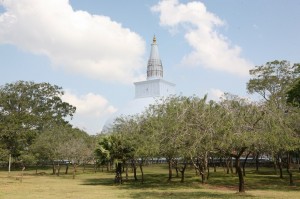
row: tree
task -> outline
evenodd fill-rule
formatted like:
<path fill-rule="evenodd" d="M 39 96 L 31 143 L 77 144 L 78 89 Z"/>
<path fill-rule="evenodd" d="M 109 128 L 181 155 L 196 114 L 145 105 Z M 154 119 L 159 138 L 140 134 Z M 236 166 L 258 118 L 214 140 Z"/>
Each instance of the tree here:
<path fill-rule="evenodd" d="M 226 94 L 224 98 L 220 103 L 222 109 L 220 109 L 220 115 L 222 119 L 222 122 L 218 128 L 216 129 L 218 133 L 215 137 L 217 149 L 224 154 L 229 156 L 235 158 L 235 166 L 239 179 L 239 192 L 245 192 L 245 186 L 243 173 L 241 168 L 240 159 L 241 157 L 247 149 L 255 145 L 257 141 L 261 139 L 261 127 L 264 115 L 264 111 L 258 106 L 234 95 Z"/>
<path fill-rule="evenodd" d="M 115 182 L 118 183 L 122 183 L 123 179 L 122 178 L 122 170 L 124 162 L 130 158 L 133 150 L 135 149 L 127 143 L 122 137 L 122 133 L 120 133 L 120 131 L 124 130 L 117 125 L 113 125 L 113 130 L 111 130 L 111 133 L 104 137 L 103 138 L 99 143 L 99 147 L 100 148 L 96 149 L 97 157 L 103 158 L 103 157 L 110 162 L 114 162 L 116 167 L 115 166 L 116 170 Z"/>
<path fill-rule="evenodd" d="M 111 167 L 113 160 L 111 156 L 112 148 L 112 140 L 110 135 L 104 135 L 106 136 L 101 136 L 98 141 L 98 145 L 96 146 L 95 153 L 96 154 L 97 162 L 101 164 L 102 165 L 107 165 L 107 171 L 109 171 Z"/>
<path fill-rule="evenodd" d="M 187 145 L 185 149 L 189 156 L 189 158 L 192 162 L 195 168 L 200 174 L 202 183 L 206 181 L 208 177 L 207 171 L 209 167 L 208 166 L 208 159 L 209 155 L 212 155 L 215 150 L 214 140 L 215 132 L 215 127 L 218 123 L 220 118 L 217 109 L 216 104 L 211 100 L 208 104 L 204 95 L 204 98 L 193 97 L 189 98 L 186 102 L 189 108 L 186 114 L 185 124 L 186 126 L 185 136 L 186 140 L 185 142 Z"/>
<path fill-rule="evenodd" d="M 47 83 L 36 83 L 32 82 L 18 81 L 18 82 L 7 84 L 0 87 L 0 132 L 1 144 L 11 154 L 14 159 L 20 156 L 22 151 L 26 150 L 31 145 L 38 134 L 48 126 L 54 123 L 61 124 L 59 123 L 66 124 L 67 122 L 65 118 L 74 114 L 76 108 L 68 103 L 62 101 L 60 97 L 64 94 L 61 87 Z"/>
<path fill-rule="evenodd" d="M 299 127 L 299 110 L 290 108 L 288 112 L 284 112 L 279 109 L 274 104 L 268 103 L 265 108 L 266 114 L 264 120 L 264 130 L 262 138 L 266 151 L 270 152 L 274 156 L 280 172 L 280 178 L 283 178 L 283 163 L 284 159 L 287 159 L 285 163 L 290 180 L 290 185 L 293 185 L 293 177 L 292 172 L 290 168 L 291 160 L 291 156 L 292 152 L 297 150 L 299 147 L 300 136 Z"/>
<path fill-rule="evenodd" d="M 70 126 L 65 124 L 61 124 L 59 125 L 54 125 L 43 130 L 43 132 L 35 139 L 34 143 L 30 146 L 29 151 L 37 159 L 40 164 L 45 163 L 52 162 L 53 168 L 53 174 L 60 175 L 61 164 L 66 164 L 66 175 L 68 171 L 68 162 L 71 161 L 73 165 L 73 178 L 75 178 L 76 165 L 84 163 L 88 160 L 91 160 L 91 154 L 93 151 L 89 145 L 90 139 L 89 135 L 85 132 L 81 130 Z"/>
<path fill-rule="evenodd" d="M 60 173 L 60 160 L 64 160 L 65 154 L 66 153 L 68 152 L 68 148 L 64 148 L 63 146 L 66 146 L 66 142 L 73 138 L 72 129 L 70 126 L 61 124 L 62 125 L 53 125 L 48 127 L 43 130 L 43 132 L 38 135 L 34 142 L 30 147 L 30 153 L 31 153 L 35 156 L 38 161 L 39 165 L 45 163 L 52 162 L 53 170 L 53 174 L 55 174 L 59 175 Z"/>
<path fill-rule="evenodd" d="M 299 64 L 290 65 L 290 62 L 284 60 L 280 61 L 274 60 L 276 61 L 268 62 L 264 65 L 256 66 L 255 69 L 250 70 L 250 74 L 252 77 L 247 84 L 247 89 L 250 94 L 256 93 L 263 97 L 267 102 L 272 101 L 278 105 L 276 106 L 280 106 L 286 102 L 286 94 L 295 81 L 299 74 L 298 70 Z"/>
<path fill-rule="evenodd" d="M 300 107 L 300 63 L 296 64 L 294 64 L 293 69 L 294 69 L 293 72 L 297 78 L 294 82 L 290 87 L 290 88 L 287 93 L 287 102 L 299 107 Z"/>
<path fill-rule="evenodd" d="M 77 164 L 78 165 L 85 163 L 85 159 L 90 155 L 90 150 L 88 146 L 88 143 L 81 137 L 75 138 L 77 137 L 72 137 L 72 138 L 68 140 L 64 143 L 60 145 L 60 150 L 65 152 L 62 154 L 63 160 L 66 160 L 71 161 L 71 162 L 73 166 L 73 180 L 74 178 L 75 180 Z"/>
<path fill-rule="evenodd" d="M 256 93 L 262 96 L 265 101 L 265 107 L 269 110 L 265 110 L 269 113 L 268 116 L 270 121 L 265 123 L 273 127 L 267 132 L 269 133 L 265 137 L 269 138 L 269 141 L 278 141 L 273 144 L 272 152 L 277 153 L 273 156 L 277 156 L 277 161 L 280 171 L 280 176 L 282 179 L 282 160 L 285 153 L 289 154 L 292 151 L 284 151 L 287 150 L 295 150 L 295 148 L 291 148 L 289 142 L 291 134 L 297 133 L 299 125 L 290 120 L 295 114 L 294 108 L 288 105 L 287 101 L 296 105 L 298 100 L 298 89 L 300 70 L 300 64 L 296 63 L 292 65 L 287 60 L 268 62 L 264 65 L 255 67 L 255 69 L 249 71 L 252 77 L 247 84 L 248 93 Z M 287 161 L 287 167 L 289 167 L 289 163 Z M 291 174 L 289 178 L 293 178 Z M 276 115 L 272 114 L 276 112 Z"/>
<path fill-rule="evenodd" d="M 292 87 L 287 93 L 287 102 L 294 105 L 295 106 L 296 106 L 300 107 L 300 78 L 298 78 L 298 79 L 294 85 Z"/>
<path fill-rule="evenodd" d="M 143 167 L 145 162 L 151 157 L 157 155 L 157 151 L 156 139 L 153 133 L 153 129 L 151 127 L 151 119 L 146 111 L 144 114 L 129 116 L 125 117 L 117 118 L 114 128 L 116 132 L 120 135 L 120 139 L 122 139 L 122 144 L 130 148 L 130 152 L 126 155 L 127 159 L 126 161 L 130 161 L 133 168 L 134 174 L 134 179 L 137 180 L 137 166 L 139 166 L 141 173 L 141 182 L 144 183 L 144 176 Z M 126 165 L 126 180 L 127 178 L 127 163 Z"/>
<path fill-rule="evenodd" d="M 149 107 L 149 113 L 151 114 L 152 122 L 152 127 L 154 131 L 155 136 L 156 136 L 159 147 L 159 153 L 161 156 L 166 158 L 168 163 L 169 173 L 168 181 L 171 181 L 172 177 L 172 164 L 174 160 L 180 156 L 179 149 L 182 148 L 185 143 L 183 141 L 182 135 L 185 130 L 185 124 L 184 126 L 185 118 L 185 113 L 187 109 L 184 103 L 187 97 L 179 96 L 171 96 L 165 99 L 161 99 L 161 101 L 155 105 Z"/>

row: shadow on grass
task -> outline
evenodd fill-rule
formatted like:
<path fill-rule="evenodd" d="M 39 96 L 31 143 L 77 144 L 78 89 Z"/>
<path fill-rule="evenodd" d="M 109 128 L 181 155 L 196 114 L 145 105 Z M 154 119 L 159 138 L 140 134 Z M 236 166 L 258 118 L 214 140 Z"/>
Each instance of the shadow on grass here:
<path fill-rule="evenodd" d="M 239 194 L 232 190 L 227 193 L 214 193 L 214 191 L 210 192 L 206 191 L 208 187 L 197 182 L 190 182 L 180 183 L 176 177 L 172 182 L 162 181 L 160 175 L 153 175 L 149 174 L 146 182 L 142 184 L 140 181 L 129 180 L 124 182 L 123 184 L 115 184 L 112 178 L 92 179 L 86 179 L 82 185 L 94 186 L 98 185 L 107 186 L 117 186 L 121 189 L 136 190 L 143 190 L 136 192 L 130 193 L 130 198 L 142 199 L 147 198 L 162 198 L 166 199 L 173 198 L 180 198 L 184 199 L 197 198 L 221 198 L 219 199 L 226 198 L 255 198 L 251 195 L 246 193 Z"/>
<path fill-rule="evenodd" d="M 179 178 L 174 177 L 171 182 L 167 182 L 168 175 L 160 172 L 156 173 L 151 173 L 145 174 L 145 180 L 143 185 L 140 180 L 136 181 L 132 179 L 124 181 L 122 185 L 116 184 L 114 182 L 114 174 L 111 172 L 111 176 L 107 176 L 104 178 L 94 178 L 84 179 L 83 185 L 90 185 L 94 186 L 98 185 L 109 186 L 119 186 L 120 189 L 126 189 L 130 190 L 141 189 L 146 191 L 153 190 L 162 191 L 166 191 L 170 194 L 170 190 L 175 189 L 179 191 L 188 189 L 196 192 L 183 192 L 179 194 L 178 192 L 171 194 L 183 195 L 182 199 L 183 198 L 188 198 L 196 194 L 198 198 L 202 195 L 197 195 L 199 190 L 204 191 L 206 188 L 220 190 L 226 190 L 232 193 L 237 191 L 238 187 L 238 179 L 237 175 L 233 174 L 227 174 L 223 172 L 210 173 L 210 177 L 206 185 L 202 185 L 200 182 L 199 176 L 195 176 L 191 170 L 186 176 L 184 183 L 181 183 Z M 284 192 L 293 191 L 300 191 L 299 183 L 300 173 L 294 173 L 294 179 L 297 186 L 289 186 L 289 179 L 287 175 L 284 176 L 284 179 L 280 179 L 278 175 L 274 175 L 274 171 L 267 169 L 259 172 L 252 170 L 247 171 L 247 174 L 245 178 L 245 184 L 246 192 L 249 190 L 263 190 L 286 191 Z M 136 198 L 139 198 L 139 193 L 135 193 L 137 194 Z M 221 194 L 219 198 L 224 197 Z M 168 197 L 172 199 L 172 195 Z M 183 196 L 188 193 L 188 196 Z M 209 198 L 211 196 L 205 196 Z M 145 196 L 142 192 L 141 194 Z"/>
<path fill-rule="evenodd" d="M 195 179 L 187 181 L 183 183 L 180 182 L 180 178 L 176 178 L 174 177 L 171 182 L 166 181 L 168 180 L 167 175 L 163 174 L 145 174 L 144 179 L 145 179 L 143 184 L 140 179 L 136 181 L 132 179 L 125 180 L 123 176 L 123 182 L 120 186 L 121 188 L 126 189 L 151 189 L 156 188 L 154 189 L 164 190 L 172 188 L 187 188 L 185 187 L 194 188 L 199 188 L 200 183 L 196 182 L 195 183 Z M 85 179 L 83 183 L 83 185 L 95 185 L 118 186 L 120 185 L 114 183 L 114 177 L 112 174 L 111 178 L 93 178 Z"/>
<path fill-rule="evenodd" d="M 286 172 L 285 174 L 284 172 L 284 177 L 283 179 L 279 178 L 279 176 L 274 174 L 274 170 L 265 170 L 259 171 L 252 170 L 248 171 L 246 176 L 244 177 L 246 190 L 263 190 L 294 191 L 300 191 L 299 183 L 300 185 L 300 174 L 299 172 L 295 172 L 293 173 L 294 177 L 294 181 L 297 186 L 290 186 L 289 183 L 289 177 Z M 238 178 L 236 175 L 221 173 L 212 173 L 211 177 L 209 181 L 209 184 L 213 186 L 236 187 L 238 186 Z"/>
<path fill-rule="evenodd" d="M 138 199 L 151 198 L 162 198 L 166 199 L 173 198 L 190 199 L 197 198 L 216 198 L 220 199 L 237 198 L 254 198 L 254 196 L 246 194 L 227 194 L 221 193 L 223 194 L 207 192 L 203 191 L 185 192 L 170 192 L 172 191 L 166 192 L 156 192 L 152 191 L 150 192 L 145 192 L 133 193 L 129 196 L 132 198 Z"/>

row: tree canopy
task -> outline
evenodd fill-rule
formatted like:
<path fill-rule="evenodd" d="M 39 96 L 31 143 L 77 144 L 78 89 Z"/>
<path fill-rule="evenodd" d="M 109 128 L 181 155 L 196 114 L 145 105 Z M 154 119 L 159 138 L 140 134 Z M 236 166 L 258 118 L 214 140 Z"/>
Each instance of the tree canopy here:
<path fill-rule="evenodd" d="M 4 84 L 6 85 L 0 87 L 0 132 L 1 144 L 5 150 L 7 150 L 14 157 L 18 157 L 21 151 L 27 149 L 33 142 L 36 136 L 45 128 L 54 124 L 68 124 L 66 117 L 70 116 L 72 117 L 75 112 L 76 108 L 68 103 L 62 101 L 61 97 L 64 93 L 61 87 L 47 83 L 38 83 L 22 81 L 17 81 L 19 82 Z"/>

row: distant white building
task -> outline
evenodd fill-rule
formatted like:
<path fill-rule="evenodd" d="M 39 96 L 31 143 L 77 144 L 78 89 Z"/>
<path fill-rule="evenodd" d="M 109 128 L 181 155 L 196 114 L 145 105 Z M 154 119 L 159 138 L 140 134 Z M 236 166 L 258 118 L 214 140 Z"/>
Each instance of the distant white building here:
<path fill-rule="evenodd" d="M 150 55 L 147 66 L 147 81 L 134 82 L 135 88 L 135 98 L 131 101 L 123 108 L 116 112 L 111 118 L 107 120 L 103 128 L 103 132 L 108 131 L 117 117 L 138 114 L 143 112 L 150 104 L 154 104 L 156 99 L 158 99 L 162 97 L 166 97 L 170 95 L 175 94 L 175 84 L 167 81 L 163 79 L 163 66 L 160 58 L 156 39 L 154 35 L 153 42 L 151 45 L 151 50 Z"/>

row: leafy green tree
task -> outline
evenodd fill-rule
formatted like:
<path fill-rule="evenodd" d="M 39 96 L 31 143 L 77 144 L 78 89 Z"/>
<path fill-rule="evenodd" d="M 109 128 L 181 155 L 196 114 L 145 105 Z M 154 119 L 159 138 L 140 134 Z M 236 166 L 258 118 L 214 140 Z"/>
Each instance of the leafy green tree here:
<path fill-rule="evenodd" d="M 220 113 L 221 114 L 222 122 L 217 130 L 217 133 L 215 137 L 217 147 L 222 153 L 231 157 L 235 158 L 235 166 L 239 179 L 239 192 L 245 192 L 245 184 L 240 162 L 241 157 L 247 149 L 251 147 L 257 143 L 257 141 L 261 139 L 261 126 L 263 123 L 264 111 L 260 108 L 254 104 L 250 103 L 246 100 L 230 94 L 226 94 L 224 99 L 220 103 L 222 109 Z"/>
<path fill-rule="evenodd" d="M 298 70 L 299 64 L 295 64 L 291 65 L 287 60 L 279 61 L 276 60 L 271 62 L 267 62 L 265 65 L 257 66 L 254 69 L 250 70 L 250 74 L 252 77 L 247 84 L 247 89 L 250 94 L 256 93 L 263 97 L 267 101 L 272 101 L 279 107 L 284 104 L 285 104 L 286 100 L 286 93 L 289 91 L 291 84 L 292 86 L 296 79 L 299 74 Z"/>
<path fill-rule="evenodd" d="M 113 162 L 113 158 L 111 155 L 113 148 L 112 150 L 113 145 L 112 144 L 112 140 L 110 135 L 106 135 L 104 136 L 100 136 L 99 141 L 98 139 L 98 144 L 96 147 L 95 152 L 97 160 L 97 162 L 101 164 L 102 165 L 106 165 L 107 167 L 107 171 L 110 171 L 111 167 L 111 165 Z"/>
<path fill-rule="evenodd" d="M 211 157 L 215 151 L 215 144 L 214 139 L 216 130 L 216 126 L 221 122 L 220 119 L 217 104 L 211 100 L 208 104 L 205 97 L 203 98 L 193 97 L 188 100 L 189 108 L 187 113 L 186 111 L 186 123 L 185 121 L 186 129 L 185 142 L 187 146 L 185 147 L 186 153 L 188 153 L 191 160 L 195 168 L 200 173 L 202 183 L 204 183 L 208 177 L 209 173 L 207 173 L 208 169 L 208 157 Z"/>
<path fill-rule="evenodd" d="M 121 117 L 117 118 L 113 127 L 113 133 L 117 134 L 121 145 L 129 149 L 127 154 L 124 154 L 123 158 L 122 159 L 123 167 L 126 167 L 126 181 L 128 178 L 128 164 L 130 164 L 130 162 L 133 168 L 134 178 L 136 181 L 137 179 L 137 159 L 135 151 L 137 147 L 137 143 L 135 142 L 140 138 L 135 136 L 135 132 L 138 131 L 139 124 L 138 123 L 135 117 L 136 116 L 127 116 L 125 117 Z"/>
<path fill-rule="evenodd" d="M 38 134 L 48 126 L 54 123 L 61 123 L 66 124 L 67 122 L 65 118 L 73 115 L 75 111 L 75 107 L 61 100 L 60 98 L 63 94 L 62 88 L 48 83 L 36 83 L 32 82 L 18 81 L 18 82 L 7 84 L 0 87 L 0 140 L 1 144 L 15 159 L 21 155 L 21 152 L 29 148 Z"/>
<path fill-rule="evenodd" d="M 298 77 L 295 81 L 293 85 L 291 85 L 291 89 L 287 92 L 288 97 L 287 95 L 287 99 L 289 103 L 293 103 L 299 107 L 300 105 L 300 63 L 296 64 L 295 64 L 293 68 L 294 70 L 294 74 Z"/>
<path fill-rule="evenodd" d="M 122 183 L 122 169 L 124 164 L 131 156 L 132 151 L 134 150 L 132 146 L 128 145 L 128 143 L 124 141 L 122 133 L 119 132 L 123 130 L 120 126 L 116 125 L 113 126 L 113 130 L 111 130 L 111 133 L 102 138 L 99 142 L 99 145 L 97 150 L 96 148 L 97 157 L 100 158 L 105 158 L 101 160 L 109 161 L 109 163 L 114 162 L 116 167 L 115 166 L 116 170 L 115 182 L 118 183 Z"/>
<path fill-rule="evenodd" d="M 154 133 L 157 138 L 157 142 L 159 146 L 159 153 L 161 156 L 166 158 L 168 163 L 169 173 L 168 181 L 171 181 L 172 177 L 172 165 L 175 159 L 180 156 L 179 149 L 182 148 L 185 143 L 183 141 L 182 132 L 185 131 L 185 124 L 184 126 L 185 118 L 185 113 L 187 109 L 184 103 L 187 97 L 177 96 L 172 96 L 165 99 L 161 99 L 159 103 L 153 106 L 151 106 L 149 111 L 152 115 L 153 120 L 152 123 L 152 127 L 155 132 Z"/>
<path fill-rule="evenodd" d="M 86 161 L 90 161 L 92 156 L 93 150 L 89 145 L 90 139 L 89 135 L 85 132 L 79 129 L 63 124 L 58 125 L 53 125 L 44 129 L 42 133 L 38 135 L 34 142 L 31 146 L 29 152 L 34 155 L 40 164 L 52 162 L 53 168 L 53 174 L 61 175 L 60 174 L 61 163 L 66 164 L 66 175 L 68 172 L 68 161 L 72 162 L 73 168 L 73 176 L 75 179 L 75 173 L 77 165 L 86 163 Z"/>
<path fill-rule="evenodd" d="M 73 138 L 72 132 L 72 128 L 70 126 L 60 124 L 62 125 L 53 125 L 44 129 L 43 132 L 38 135 L 34 142 L 30 147 L 30 153 L 31 153 L 35 156 L 38 161 L 39 164 L 47 164 L 48 162 L 52 162 L 53 170 L 53 174 L 55 174 L 59 175 L 61 166 L 60 164 L 60 160 L 64 160 L 64 159 L 66 155 L 64 155 L 68 152 L 68 148 L 65 148 L 61 146 L 65 146 L 66 142 Z"/>
<path fill-rule="evenodd" d="M 279 168 L 280 174 L 280 178 L 283 178 L 283 162 L 285 158 L 286 160 L 285 164 L 287 167 L 287 171 L 289 175 L 290 181 L 290 185 L 293 185 L 293 176 L 292 172 L 290 168 L 291 162 L 291 155 L 293 151 L 297 151 L 299 148 L 300 137 L 299 124 L 300 115 L 298 109 L 289 109 L 289 112 L 283 112 L 279 109 L 274 104 L 268 103 L 265 109 L 266 113 L 264 119 L 263 125 L 264 132 L 262 132 L 262 139 L 265 144 L 264 144 L 266 151 L 270 152 L 274 157 L 276 161 Z"/>
<path fill-rule="evenodd" d="M 89 158 L 91 150 L 88 145 L 88 144 L 85 139 L 81 137 L 77 137 L 73 136 L 65 142 L 59 146 L 59 150 L 61 151 L 62 155 L 61 155 L 64 159 L 62 160 L 67 160 L 72 162 L 73 168 L 73 179 L 75 179 L 77 165 L 85 164 L 86 162 L 86 158 L 90 159 Z"/>
<path fill-rule="evenodd" d="M 291 133 L 287 133 L 291 130 L 296 134 L 300 125 L 290 120 L 295 114 L 294 108 L 290 106 L 287 101 L 297 106 L 297 96 L 300 71 L 300 64 L 296 63 L 292 65 L 287 61 L 283 60 L 284 61 L 278 61 L 268 62 L 264 65 L 255 67 L 255 69 L 249 71 L 252 77 L 247 84 L 248 93 L 256 93 L 262 96 L 266 100 L 264 101 L 266 110 L 269 114 L 267 115 L 270 121 L 265 123 L 273 126 L 265 137 L 274 142 L 271 150 L 277 158 L 277 162 L 280 172 L 280 177 L 282 177 L 282 163 L 283 155 L 290 152 L 283 150 L 295 150 L 295 148 L 292 149 L 289 142 Z M 289 167 L 288 162 L 286 167 Z M 275 115 L 271 113 L 277 113 Z"/>
<path fill-rule="evenodd" d="M 141 173 L 141 182 L 144 183 L 144 176 L 143 167 L 145 162 L 151 157 L 157 154 L 157 149 L 155 146 L 156 140 L 152 130 L 150 126 L 151 119 L 146 116 L 147 112 L 143 114 L 118 118 L 115 124 L 115 131 L 120 135 L 120 139 L 122 139 L 122 143 L 129 148 L 130 148 L 130 152 L 126 155 L 127 159 L 125 160 L 131 162 L 132 168 L 133 166 L 134 179 L 137 180 L 137 166 L 139 166 Z M 126 180 L 127 178 L 127 170 L 128 168 L 126 163 Z"/>
<path fill-rule="evenodd" d="M 287 102 L 294 105 L 295 106 L 296 106 L 300 107 L 300 78 L 299 78 L 289 91 L 287 93 Z"/>

